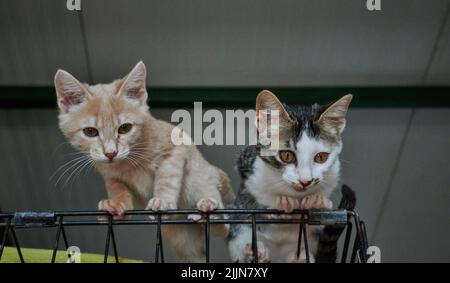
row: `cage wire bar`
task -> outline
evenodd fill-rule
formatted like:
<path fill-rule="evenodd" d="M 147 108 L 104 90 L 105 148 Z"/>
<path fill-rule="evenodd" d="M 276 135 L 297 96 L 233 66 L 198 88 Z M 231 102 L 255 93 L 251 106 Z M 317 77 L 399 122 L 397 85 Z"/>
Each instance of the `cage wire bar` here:
<path fill-rule="evenodd" d="M 8 236 L 12 235 L 12 242 L 16 249 L 21 263 L 25 263 L 20 244 L 15 229 L 27 229 L 52 227 L 56 228 L 55 240 L 52 251 L 51 263 L 55 263 L 61 236 L 66 250 L 70 247 L 65 227 L 78 226 L 107 226 L 104 253 L 104 263 L 107 263 L 112 243 L 114 261 L 119 264 L 119 257 L 114 230 L 114 226 L 125 225 L 156 225 L 156 237 L 154 263 L 165 263 L 161 226 L 183 224 L 204 225 L 204 234 L 206 262 L 210 263 L 210 233 L 211 225 L 224 224 L 249 224 L 252 229 L 252 246 L 254 257 L 253 262 L 258 264 L 257 240 L 258 235 L 257 230 L 259 225 L 276 224 L 299 224 L 298 241 L 296 253 L 298 258 L 302 249 L 305 248 L 306 262 L 310 262 L 307 234 L 307 225 L 331 225 L 345 228 L 345 238 L 340 262 L 347 262 L 348 253 L 351 248 L 350 263 L 359 262 L 363 263 L 367 262 L 367 253 L 368 244 L 367 235 L 364 223 L 355 212 L 343 209 L 331 210 L 297 210 L 288 214 L 278 210 L 264 209 L 219 209 L 209 213 L 204 213 L 194 209 L 180 209 L 161 212 L 143 210 L 133 210 L 125 212 L 124 216 L 149 216 L 146 220 L 138 219 L 114 220 L 112 213 L 101 211 L 76 211 L 0 213 L 1 226 L 5 227 L 0 248 L 0 261 L 3 256 L 3 252 Z M 203 216 L 200 220 L 193 220 L 186 216 L 195 214 Z M 228 219 L 230 214 L 241 215 L 238 219 Z M 351 243 L 353 232 L 353 225 L 356 231 L 352 247 Z M 97 216 L 96 220 L 80 220 L 77 218 L 91 218 Z M 278 217 L 282 215 L 290 215 L 290 218 Z M 182 216 L 186 218 L 173 218 Z M 215 215 L 220 217 L 210 217 Z"/>

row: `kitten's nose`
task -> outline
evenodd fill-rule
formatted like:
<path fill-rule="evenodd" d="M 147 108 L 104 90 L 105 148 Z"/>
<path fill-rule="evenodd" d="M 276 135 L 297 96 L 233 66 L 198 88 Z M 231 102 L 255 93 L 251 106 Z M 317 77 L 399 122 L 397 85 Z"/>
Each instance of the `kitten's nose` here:
<path fill-rule="evenodd" d="M 116 155 L 117 157 L 117 151 L 113 151 L 115 152 L 105 152 L 104 154 L 111 162 Z"/>
<path fill-rule="evenodd" d="M 306 187 L 312 183 L 312 180 L 307 180 L 309 181 L 300 181 L 301 185 L 304 187 Z"/>

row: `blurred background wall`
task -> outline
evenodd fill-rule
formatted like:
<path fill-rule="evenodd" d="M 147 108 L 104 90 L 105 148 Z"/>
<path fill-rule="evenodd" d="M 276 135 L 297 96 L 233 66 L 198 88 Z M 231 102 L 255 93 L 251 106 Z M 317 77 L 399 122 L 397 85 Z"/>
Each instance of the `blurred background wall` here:
<path fill-rule="evenodd" d="M 65 1 L 49 0 L 32 1 L 20 0 L 5 0 L 0 2 L 0 189 L 0 208 L 4 211 L 39 210 L 95 210 L 98 201 L 106 196 L 103 184 L 97 173 L 80 174 L 75 180 L 65 183 L 65 177 L 55 186 L 58 176 L 51 178 L 57 169 L 71 158 L 69 149 L 57 127 L 57 114 L 52 81 L 57 68 L 66 69 L 84 82 L 108 82 L 127 73 L 138 60 L 143 59 L 149 69 L 148 86 L 173 88 L 206 87 L 221 89 L 240 87 L 342 87 L 379 87 L 380 97 L 393 96 L 390 101 L 379 103 L 375 96 L 362 107 L 352 107 L 344 136 L 343 167 L 343 181 L 356 190 L 358 198 L 357 210 L 366 222 L 370 244 L 380 246 L 383 261 L 450 261 L 450 146 L 450 113 L 448 101 L 450 82 L 450 39 L 449 0 L 421 1 L 382 1 L 382 11 L 371 12 L 366 9 L 365 1 L 356 0 L 336 1 L 118 1 L 82 0 L 82 12 L 67 11 Z M 117 236 L 120 255 L 152 261 L 154 230 L 140 227 L 121 227 Z M 200 146 L 201 151 L 210 162 L 223 168 L 231 177 L 236 188 L 239 181 L 234 165 L 240 146 Z M 103 252 L 105 230 L 100 228 L 68 229 L 70 244 L 79 245 L 82 251 Z M 52 247 L 53 233 L 19 231 L 18 236 L 25 247 Z M 153 116 L 169 121 L 172 111 L 181 106 L 175 104 L 152 107 Z M 215 240 L 211 260 L 226 261 L 228 257 L 223 242 Z M 233 97 L 221 104 L 220 110 L 251 107 L 257 92 L 245 103 L 234 104 Z M 43 107 L 27 107 L 27 103 L 43 93 L 35 87 L 47 87 Z M 407 103 L 416 96 L 415 88 L 421 89 L 422 100 L 430 100 L 435 107 Z M 385 87 L 411 87 L 411 96 L 385 92 Z M 21 86 L 20 100 L 12 97 L 11 86 Z M 304 103 L 303 96 L 290 97 L 294 103 Z M 366 98 L 354 92 L 356 105 Z M 436 86 L 446 97 L 432 95 Z M 8 98 L 8 105 L 1 105 L 3 98 Z M 176 258 L 170 253 L 167 258 L 173 262 Z M 182 106 L 191 111 L 192 106 Z"/>

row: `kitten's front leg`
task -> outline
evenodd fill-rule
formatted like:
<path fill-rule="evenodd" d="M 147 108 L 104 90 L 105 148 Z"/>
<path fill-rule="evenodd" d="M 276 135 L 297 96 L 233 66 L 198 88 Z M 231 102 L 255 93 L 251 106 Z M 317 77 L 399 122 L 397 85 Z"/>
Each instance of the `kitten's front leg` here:
<path fill-rule="evenodd" d="M 173 149 L 170 155 L 166 159 L 162 161 L 158 169 L 155 173 L 154 193 L 152 198 L 148 203 L 146 210 L 163 211 L 170 209 L 176 209 L 179 195 L 181 190 L 182 180 L 184 173 L 184 161 L 183 148 L 180 146 Z"/>
<path fill-rule="evenodd" d="M 114 180 L 106 180 L 106 187 L 108 194 L 108 199 L 102 200 L 98 203 L 98 209 L 101 210 L 107 211 L 114 215 L 114 219 L 116 220 L 125 219 L 124 213 L 128 210 L 133 210 L 133 202 L 132 195 L 126 185 L 118 181 Z M 100 219 L 104 219 L 106 217 L 99 217 Z"/>
<path fill-rule="evenodd" d="M 304 197 L 301 202 L 300 204 L 300 208 L 303 209 L 331 209 L 332 207 L 332 201 L 327 198 L 323 193 L 316 193 Z"/>

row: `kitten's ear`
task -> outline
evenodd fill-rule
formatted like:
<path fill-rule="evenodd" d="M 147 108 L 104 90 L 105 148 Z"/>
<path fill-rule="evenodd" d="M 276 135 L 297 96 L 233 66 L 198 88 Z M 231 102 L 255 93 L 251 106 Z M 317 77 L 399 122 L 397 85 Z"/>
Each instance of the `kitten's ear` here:
<path fill-rule="evenodd" d="M 123 96 L 129 99 L 136 101 L 140 104 L 146 104 L 147 98 L 148 97 L 146 89 L 146 69 L 145 64 L 140 60 L 131 71 L 124 79 L 124 81 L 119 91 L 119 95 Z"/>
<path fill-rule="evenodd" d="M 257 125 L 256 125 L 259 132 L 265 132 L 266 130 L 267 124 L 259 120 L 260 116 L 260 111 L 278 111 L 279 117 L 279 130 L 281 135 L 283 132 L 291 127 L 294 123 L 283 105 L 273 93 L 267 90 L 262 90 L 258 95 L 256 101 L 256 110 L 257 120 L 256 118 Z"/>
<path fill-rule="evenodd" d="M 346 117 L 348 109 L 353 97 L 351 94 L 349 94 L 342 97 L 338 100 L 325 109 L 316 122 L 323 130 L 335 135 L 340 135 L 343 131 L 345 127 L 346 121 Z"/>
<path fill-rule="evenodd" d="M 63 70 L 59 69 L 56 73 L 54 79 L 54 83 L 57 95 L 57 99 L 58 105 L 62 113 L 68 113 L 73 106 L 78 105 L 85 101 L 88 97 L 88 93 L 79 81 L 69 73 Z"/>

